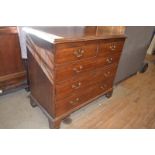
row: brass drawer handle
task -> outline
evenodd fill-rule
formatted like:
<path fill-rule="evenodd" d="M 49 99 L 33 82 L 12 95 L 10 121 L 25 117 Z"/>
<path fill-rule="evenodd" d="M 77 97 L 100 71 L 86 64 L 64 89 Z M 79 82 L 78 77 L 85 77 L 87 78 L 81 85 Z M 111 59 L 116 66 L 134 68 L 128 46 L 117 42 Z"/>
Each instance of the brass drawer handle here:
<path fill-rule="evenodd" d="M 82 57 L 84 53 L 84 50 L 83 49 L 79 49 L 75 51 L 74 50 L 74 55 L 78 58 Z"/>
<path fill-rule="evenodd" d="M 110 49 L 114 51 L 116 49 L 116 45 L 115 44 L 111 44 L 113 45 L 110 45 Z"/>
<path fill-rule="evenodd" d="M 81 84 L 81 82 L 76 83 L 78 84 L 73 84 L 72 87 L 73 89 L 77 89 L 80 88 Z"/>
<path fill-rule="evenodd" d="M 74 67 L 76 68 L 73 68 L 73 71 L 77 73 L 81 72 L 83 68 L 83 66 L 81 64 L 78 68 Z"/>
<path fill-rule="evenodd" d="M 74 105 L 78 104 L 79 100 L 79 98 L 77 98 L 73 101 L 70 101 L 71 106 L 72 105 Z"/>
<path fill-rule="evenodd" d="M 105 84 L 99 87 L 104 90 L 107 88 L 107 85 Z"/>
<path fill-rule="evenodd" d="M 105 71 L 104 76 L 107 77 L 110 75 L 110 71 L 106 72 Z"/>
<path fill-rule="evenodd" d="M 107 58 L 106 60 L 109 64 L 112 63 L 113 59 L 114 58 Z"/>

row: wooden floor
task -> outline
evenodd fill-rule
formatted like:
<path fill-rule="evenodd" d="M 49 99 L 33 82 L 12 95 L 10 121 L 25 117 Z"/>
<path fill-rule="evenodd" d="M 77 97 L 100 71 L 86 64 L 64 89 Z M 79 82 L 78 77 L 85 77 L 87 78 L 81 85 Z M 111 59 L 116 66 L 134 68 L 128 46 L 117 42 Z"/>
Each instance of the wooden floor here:
<path fill-rule="evenodd" d="M 142 74 L 138 74 L 128 79 L 117 86 L 116 87 L 114 91 L 113 97 L 107 100 L 101 102 L 103 102 L 103 103 L 89 111 L 88 113 L 85 113 L 79 117 L 78 117 L 70 124 L 61 128 L 135 128 L 155 128 L 155 57 L 151 58 L 148 57 L 149 61 L 149 66 L 148 70 L 144 73 Z"/>
<path fill-rule="evenodd" d="M 155 128 L 155 57 L 146 57 L 150 61 L 148 70 L 143 74 L 138 74 L 117 85 L 114 90 L 113 97 L 107 100 L 104 96 L 98 99 L 79 110 L 78 110 L 71 115 L 72 123 L 69 124 L 61 123 L 61 128 L 63 129 L 67 128 L 71 129 L 84 128 L 89 128 L 94 129 L 92 128 L 100 129 L 107 128 L 105 129 L 112 128 Z M 28 97 L 29 93 L 24 90 L 14 92 L 0 97 L 0 128 L 27 128 L 35 129 L 42 128 L 49 128 L 47 119 L 38 107 L 34 108 L 30 107 L 30 102 Z"/>

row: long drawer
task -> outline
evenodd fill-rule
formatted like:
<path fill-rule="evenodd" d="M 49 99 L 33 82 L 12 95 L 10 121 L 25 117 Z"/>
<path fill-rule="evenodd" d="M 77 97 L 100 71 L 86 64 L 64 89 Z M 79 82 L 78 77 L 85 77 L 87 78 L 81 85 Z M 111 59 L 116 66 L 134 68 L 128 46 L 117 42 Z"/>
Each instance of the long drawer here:
<path fill-rule="evenodd" d="M 55 70 L 55 76 L 56 82 L 58 82 L 66 80 L 71 78 L 75 76 L 82 75 L 80 74 L 85 73 L 89 71 L 94 70 L 101 67 L 101 68 L 104 67 L 108 66 L 114 63 L 117 63 L 120 57 L 120 54 L 113 54 L 111 55 L 110 55 L 106 57 L 95 57 L 85 60 L 87 59 L 83 60 L 77 61 L 73 63 L 65 65 L 57 66 Z"/>
<path fill-rule="evenodd" d="M 61 114 L 65 114 L 64 113 L 69 111 L 79 106 L 85 102 L 90 101 L 88 100 L 92 99 L 97 96 L 105 92 L 111 88 L 112 88 L 113 83 L 113 79 L 109 79 L 106 81 L 102 81 L 98 83 L 95 85 L 88 87 L 84 90 L 82 92 L 71 95 L 64 99 L 65 100 L 56 101 L 56 116 L 60 116 Z"/>
<path fill-rule="evenodd" d="M 88 86 L 91 86 L 97 83 L 107 79 L 114 79 L 115 73 L 116 72 L 117 64 L 113 64 L 108 67 L 104 68 L 106 67 L 93 71 L 95 70 L 91 71 L 90 71 L 86 73 L 81 74 L 81 76 L 78 76 L 68 80 L 65 82 L 61 82 L 58 84 L 56 84 L 56 100 L 60 100 L 71 95 L 71 94 L 76 93 L 82 92 L 83 90 L 87 89 Z"/>
<path fill-rule="evenodd" d="M 73 43 L 59 44 L 56 46 L 55 63 L 58 64 L 69 63 L 73 61 L 80 60 L 86 58 L 93 57 L 97 55 L 97 42 L 95 41 L 90 41 L 88 42 L 83 42 Z"/>

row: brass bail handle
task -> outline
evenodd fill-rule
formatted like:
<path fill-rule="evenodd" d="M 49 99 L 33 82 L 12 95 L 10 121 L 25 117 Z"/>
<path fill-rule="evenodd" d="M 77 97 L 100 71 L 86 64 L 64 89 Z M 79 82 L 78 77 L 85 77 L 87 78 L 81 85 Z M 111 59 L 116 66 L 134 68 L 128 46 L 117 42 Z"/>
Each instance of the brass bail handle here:
<path fill-rule="evenodd" d="M 116 48 L 116 46 L 117 45 L 114 44 L 110 45 L 110 49 L 113 50 L 117 49 Z"/>
<path fill-rule="evenodd" d="M 78 104 L 79 100 L 79 98 L 77 98 L 73 101 L 70 101 L 71 106 L 72 105 L 74 105 Z"/>
<path fill-rule="evenodd" d="M 81 84 L 81 82 L 76 83 L 78 84 L 73 84 L 72 87 L 73 89 L 77 89 L 80 88 Z"/>
<path fill-rule="evenodd" d="M 84 53 L 84 50 L 82 48 L 77 50 L 74 52 L 74 55 L 78 58 L 82 57 Z"/>
<path fill-rule="evenodd" d="M 105 89 L 107 88 L 107 85 L 105 84 L 100 87 L 100 88 L 104 90 Z"/>
<path fill-rule="evenodd" d="M 81 72 L 83 68 L 83 66 L 81 65 L 77 68 L 78 67 L 73 68 L 73 72 L 74 71 L 77 73 Z"/>
<path fill-rule="evenodd" d="M 106 72 L 105 71 L 104 76 L 107 77 L 110 75 L 110 71 Z"/>
<path fill-rule="evenodd" d="M 113 59 L 112 56 L 111 58 L 107 58 L 106 60 L 108 63 L 112 63 Z"/>

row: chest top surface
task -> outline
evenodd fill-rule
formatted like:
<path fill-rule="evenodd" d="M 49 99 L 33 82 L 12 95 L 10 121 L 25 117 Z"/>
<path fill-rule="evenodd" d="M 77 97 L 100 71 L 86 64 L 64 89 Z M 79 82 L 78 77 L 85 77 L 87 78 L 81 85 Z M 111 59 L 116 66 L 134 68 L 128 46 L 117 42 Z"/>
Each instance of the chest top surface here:
<path fill-rule="evenodd" d="M 32 35 L 38 38 L 42 39 L 51 43 L 57 43 L 72 42 L 83 41 L 101 39 L 120 38 L 125 38 L 124 34 L 120 31 L 110 32 L 106 32 L 104 26 L 62 26 L 50 27 L 47 26 L 43 27 L 25 27 L 23 28 L 25 32 L 29 35 Z"/>

